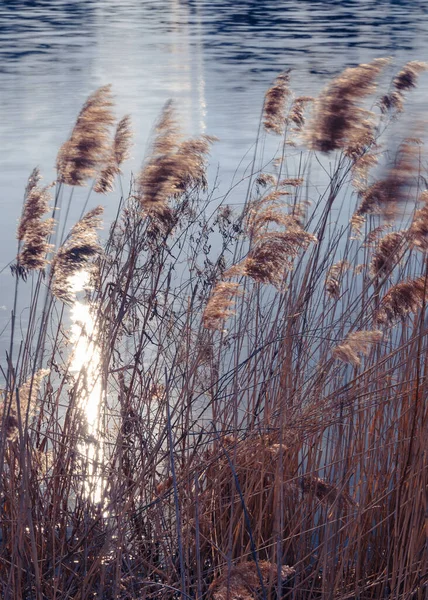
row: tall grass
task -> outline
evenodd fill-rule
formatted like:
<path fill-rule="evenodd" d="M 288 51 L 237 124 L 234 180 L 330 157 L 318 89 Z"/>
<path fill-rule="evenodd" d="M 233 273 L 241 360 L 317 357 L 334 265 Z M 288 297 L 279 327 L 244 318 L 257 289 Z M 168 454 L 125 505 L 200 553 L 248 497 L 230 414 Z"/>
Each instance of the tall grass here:
<path fill-rule="evenodd" d="M 4 600 L 203 598 L 244 600 L 252 598 L 333 599 L 425 599 L 428 593 L 427 500 L 428 487 L 427 388 L 428 208 L 424 151 L 419 140 L 409 137 L 393 148 L 387 137 L 425 64 L 412 61 L 392 80 L 387 94 L 378 90 L 378 81 L 386 77 L 387 60 L 346 70 L 315 98 L 293 96 L 289 73 L 281 74 L 267 92 L 245 205 L 239 214 L 208 191 L 205 171 L 212 138 L 183 139 L 171 102 L 162 111 L 148 157 L 121 201 L 105 242 L 97 240 L 102 208 L 90 209 L 64 236 L 52 233 L 54 222 L 45 215 L 53 202 L 55 226 L 75 186 L 89 184 L 93 193 L 107 193 L 121 181 L 120 168 L 129 153 L 130 118 L 121 119 L 114 135 L 110 87 L 101 88 L 88 99 L 67 142 L 60 149 L 54 200 L 48 187 L 40 188 L 38 172 L 29 177 L 18 234 L 18 255 L 12 270 L 16 293 L 3 376 L 0 459 L 0 591 Z M 31 303 L 25 321 L 17 328 L 22 286 L 30 286 Z M 277 135 L 278 155 L 270 160 L 261 154 L 267 138 Z"/>

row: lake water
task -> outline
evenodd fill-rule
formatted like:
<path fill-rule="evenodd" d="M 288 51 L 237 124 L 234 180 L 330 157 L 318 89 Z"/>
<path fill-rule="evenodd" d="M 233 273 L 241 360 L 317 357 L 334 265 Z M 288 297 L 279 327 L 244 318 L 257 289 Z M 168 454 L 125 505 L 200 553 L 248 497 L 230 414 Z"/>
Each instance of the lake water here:
<path fill-rule="evenodd" d="M 397 69 L 408 60 L 428 60 L 428 5 L 427 1 L 369 0 L 211 0 L 72 0 L 2 0 L 0 7 L 0 208 L 1 212 L 0 269 L 14 258 L 16 245 L 15 231 L 27 177 L 34 166 L 40 166 L 46 182 L 53 180 L 56 151 L 69 134 L 75 118 L 87 96 L 100 85 L 112 82 L 119 117 L 131 113 L 135 132 L 135 144 L 127 172 L 136 171 L 141 163 L 153 123 L 166 99 L 175 98 L 179 107 L 183 129 L 190 134 L 209 133 L 220 138 L 213 150 L 211 173 L 220 165 L 220 189 L 227 189 L 238 166 L 241 171 L 251 159 L 240 161 L 251 149 L 256 134 L 264 92 L 279 71 L 292 67 L 292 85 L 297 94 L 316 94 L 331 76 L 350 66 L 381 56 L 392 56 Z M 12 278 L 6 268 L 0 275 L 0 334 L 9 319 L 12 302 Z M 414 111 L 426 104 L 427 77 L 412 98 Z M 106 202 L 107 219 L 114 213 L 115 199 L 94 198 L 92 204 Z M 81 208 L 78 195 L 70 217 L 77 217 Z M 239 203 L 241 194 L 238 190 L 229 200 Z"/>

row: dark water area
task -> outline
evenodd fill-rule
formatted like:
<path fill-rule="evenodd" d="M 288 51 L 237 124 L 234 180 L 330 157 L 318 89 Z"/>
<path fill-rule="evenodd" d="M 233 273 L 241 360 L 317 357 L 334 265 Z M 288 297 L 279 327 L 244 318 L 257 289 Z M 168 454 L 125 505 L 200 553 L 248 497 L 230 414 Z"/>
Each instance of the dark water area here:
<path fill-rule="evenodd" d="M 212 173 L 220 166 L 219 187 L 227 190 L 237 169 L 244 169 L 251 159 L 240 160 L 251 151 L 257 131 L 264 92 L 279 71 L 292 67 L 292 85 L 297 94 L 316 94 L 329 78 L 344 68 L 382 56 L 392 56 L 394 68 L 410 60 L 428 60 L 428 3 L 424 1 L 370 0 L 234 0 L 165 0 L 35 1 L 3 0 L 0 5 L 0 208 L 1 212 L 0 269 L 13 259 L 16 247 L 15 230 L 27 177 L 35 166 L 40 166 L 46 182 L 53 180 L 56 152 L 68 135 L 85 98 L 100 85 L 112 83 L 119 117 L 130 112 L 135 132 L 135 144 L 126 174 L 137 170 L 143 157 L 154 121 L 166 99 L 175 98 L 180 111 L 182 127 L 189 134 L 209 133 L 220 138 L 212 152 Z M 0 333 L 10 316 L 13 280 L 6 268 L 0 275 Z M 411 99 L 412 110 L 419 111 L 425 104 L 427 81 L 425 77 Z M 91 206 L 100 202 L 106 205 L 107 220 L 114 214 L 116 199 L 93 196 Z M 77 196 L 69 219 L 78 217 L 85 192 Z M 239 203 L 241 199 L 237 191 L 229 201 Z"/>

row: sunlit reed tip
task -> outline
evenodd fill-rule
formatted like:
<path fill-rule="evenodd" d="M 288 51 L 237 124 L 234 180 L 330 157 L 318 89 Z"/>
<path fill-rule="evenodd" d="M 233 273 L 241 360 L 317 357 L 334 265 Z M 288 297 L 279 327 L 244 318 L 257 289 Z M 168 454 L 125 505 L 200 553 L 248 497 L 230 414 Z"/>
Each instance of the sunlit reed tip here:
<path fill-rule="evenodd" d="M 117 175 L 121 173 L 120 165 L 129 157 L 129 150 L 131 145 L 132 135 L 130 116 L 126 114 L 119 122 L 116 129 L 112 145 L 105 165 L 101 170 L 94 185 L 94 192 L 106 194 L 114 189 L 114 181 Z"/>
<path fill-rule="evenodd" d="M 30 176 L 27 186 L 22 214 L 19 223 L 17 233 L 17 238 L 22 244 L 17 258 L 17 262 L 12 269 L 25 278 L 27 271 L 32 270 L 41 270 L 47 265 L 47 255 L 51 248 L 48 239 L 54 227 L 54 220 L 43 218 L 49 210 L 49 204 L 51 200 L 50 189 L 51 186 L 39 187 L 40 175 L 38 169 L 35 169 Z"/>
<path fill-rule="evenodd" d="M 90 211 L 79 221 L 73 227 L 68 238 L 59 249 L 52 263 L 52 291 L 53 295 L 66 303 L 72 303 L 74 296 L 71 281 L 72 276 L 84 269 L 89 267 L 90 261 L 92 259 L 100 253 L 101 249 L 99 244 L 96 230 L 101 226 L 101 216 L 103 213 L 103 208 L 99 206 Z"/>
<path fill-rule="evenodd" d="M 263 123 L 266 131 L 273 132 L 281 135 L 283 133 L 286 121 L 285 109 L 286 107 L 286 101 L 290 94 L 289 84 L 290 78 L 289 71 L 281 73 L 275 80 L 272 86 L 266 91 L 263 112 Z"/>
<path fill-rule="evenodd" d="M 59 182 L 74 186 L 80 186 L 85 185 L 86 181 L 96 175 L 98 169 L 102 167 L 108 157 L 110 128 L 114 122 L 114 117 L 111 109 L 113 105 L 110 85 L 99 88 L 89 97 L 80 112 L 70 138 L 62 146 L 57 157 L 57 169 Z"/>

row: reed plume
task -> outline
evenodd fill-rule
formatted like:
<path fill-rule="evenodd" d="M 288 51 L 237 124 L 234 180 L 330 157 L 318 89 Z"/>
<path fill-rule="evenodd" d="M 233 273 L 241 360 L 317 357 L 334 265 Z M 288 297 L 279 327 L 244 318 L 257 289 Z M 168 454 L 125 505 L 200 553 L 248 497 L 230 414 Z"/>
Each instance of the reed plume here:
<path fill-rule="evenodd" d="M 275 186 L 277 182 L 277 178 L 273 175 L 268 173 L 261 173 L 256 179 L 256 184 L 262 187 Z"/>
<path fill-rule="evenodd" d="M 424 206 L 420 209 L 416 210 L 414 217 L 408 232 L 409 239 L 411 244 L 418 249 L 424 252 L 428 251 L 428 194 L 426 191 L 421 194 L 421 200 L 425 200 Z"/>
<path fill-rule="evenodd" d="M 332 356 L 337 359 L 343 362 L 349 363 L 356 367 L 362 363 L 359 354 L 367 356 L 368 355 L 373 344 L 380 342 L 383 336 L 382 332 L 378 330 L 372 330 L 368 331 L 360 331 L 350 333 L 343 342 L 335 347 L 332 351 Z"/>
<path fill-rule="evenodd" d="M 317 237 L 306 231 L 297 223 L 289 227 L 286 232 L 268 232 L 261 236 L 244 261 L 243 272 L 257 282 L 262 283 L 269 283 L 276 286 L 280 286 L 283 276 L 285 270 L 292 270 L 294 261 L 302 250 L 305 251 L 311 243 L 317 243 Z"/>
<path fill-rule="evenodd" d="M 99 244 L 96 230 L 100 227 L 103 208 L 99 206 L 90 211 L 73 226 L 67 239 L 59 249 L 52 263 L 52 292 L 54 296 L 66 303 L 71 303 L 73 300 L 73 288 L 71 278 L 84 269 L 88 268 L 90 260 L 100 253 L 101 249 Z"/>
<path fill-rule="evenodd" d="M 0 422 L 4 423 L 5 434 L 7 439 L 11 441 L 16 441 L 18 437 L 19 429 L 18 402 L 19 397 L 20 419 L 24 422 L 27 414 L 30 421 L 35 414 L 37 406 L 37 401 L 42 381 L 51 371 L 47 369 L 40 369 L 24 383 L 20 386 L 17 393 L 12 393 L 12 401 L 7 415 L 3 415 L 6 410 L 6 401 L 2 397 L 2 405 L 0 411 Z"/>
<path fill-rule="evenodd" d="M 291 105 L 290 111 L 288 117 L 288 122 L 292 122 L 295 126 L 295 130 L 300 131 L 303 127 L 305 123 L 305 117 L 304 113 L 306 105 L 315 101 L 313 97 L 306 96 L 302 96 L 294 99 Z"/>
<path fill-rule="evenodd" d="M 40 180 L 40 173 L 38 169 L 34 169 L 29 179 L 26 191 L 23 209 L 17 232 L 17 238 L 22 244 L 17 258 L 17 262 L 12 269 L 25 277 L 25 273 L 30 270 L 43 270 L 47 263 L 47 255 L 52 246 L 48 243 L 49 236 L 52 232 L 54 225 L 54 219 L 42 219 L 49 210 L 49 205 L 51 198 L 49 190 L 51 186 L 41 188 L 38 184 Z"/>
<path fill-rule="evenodd" d="M 350 263 L 346 260 L 340 260 L 331 266 L 328 271 L 325 281 L 325 289 L 328 295 L 336 299 L 340 297 L 340 290 L 341 282 L 343 278 L 345 270 L 349 269 Z"/>
<path fill-rule="evenodd" d="M 157 127 L 151 154 L 137 177 L 137 197 L 144 211 L 148 214 L 159 217 L 168 212 L 168 200 L 172 197 L 182 194 L 192 187 L 205 187 L 206 183 L 205 177 L 206 159 L 211 144 L 215 138 L 208 136 L 181 141 L 175 113 L 172 103 L 168 102 L 164 109 Z"/>
<path fill-rule="evenodd" d="M 239 284 L 230 282 L 219 282 L 216 285 L 209 299 L 203 315 L 203 324 L 205 328 L 215 330 L 221 330 L 224 321 L 229 317 L 235 314 L 232 308 L 235 298 L 240 295 Z"/>
<path fill-rule="evenodd" d="M 285 109 L 286 101 L 290 94 L 289 84 L 290 80 L 289 70 L 279 75 L 278 76 L 271 87 L 266 91 L 263 112 L 263 122 L 266 131 L 279 134 L 283 133 L 286 121 Z"/>
<path fill-rule="evenodd" d="M 384 178 L 374 183 L 360 192 L 361 201 L 356 213 L 357 216 L 362 217 L 367 214 L 380 213 L 388 220 L 393 220 L 396 216 L 399 205 L 406 202 L 409 191 L 413 185 L 416 166 L 419 155 L 417 148 L 411 141 L 406 141 L 400 145 L 395 163 L 387 170 Z"/>
<path fill-rule="evenodd" d="M 403 251 L 403 248 L 406 237 L 402 232 L 391 232 L 383 237 L 380 241 L 378 247 L 372 257 L 370 265 L 370 273 L 372 277 L 380 277 L 384 275 L 388 275 L 397 263 Z"/>
<path fill-rule="evenodd" d="M 114 189 L 114 180 L 117 175 L 121 173 L 120 165 L 129 157 L 129 151 L 132 138 L 132 134 L 130 116 L 126 114 L 119 122 L 116 129 L 112 145 L 110 150 L 110 154 L 106 164 L 100 172 L 94 187 L 94 191 L 98 193 L 108 193 Z"/>
<path fill-rule="evenodd" d="M 425 277 L 421 277 L 414 279 L 410 279 L 399 283 L 390 288 L 381 301 L 380 305 L 375 314 L 375 320 L 378 324 L 389 325 L 393 325 L 399 320 L 404 318 L 410 313 L 416 313 L 423 305 L 426 299 L 427 291 L 427 283 Z"/>
<path fill-rule="evenodd" d="M 316 236 L 304 230 L 296 215 L 285 214 L 283 211 L 284 203 L 283 197 L 289 195 L 288 191 L 276 190 L 251 203 L 248 213 L 247 229 L 253 244 L 246 258 L 238 264 L 230 268 L 225 276 L 246 275 L 261 283 L 270 283 L 276 286 L 280 285 L 285 270 L 292 270 L 294 261 L 302 250 L 306 250 L 311 243 L 316 243 Z M 301 185 L 301 179 L 286 179 L 284 185 Z M 267 231 L 271 224 L 286 228 L 286 231 Z"/>
<path fill-rule="evenodd" d="M 352 146 L 355 141 L 371 134 L 372 126 L 372 113 L 358 106 L 357 102 L 364 99 L 376 90 L 375 81 L 388 62 L 388 59 L 377 59 L 368 64 L 362 64 L 354 68 L 348 68 L 328 86 L 320 95 L 315 103 L 313 116 L 309 125 L 306 137 L 308 144 L 311 149 L 327 152 Z"/>
<path fill-rule="evenodd" d="M 382 96 L 379 102 L 379 105 L 383 113 L 394 110 L 399 113 L 403 111 L 404 92 L 406 92 L 417 86 L 416 85 L 419 74 L 428 69 L 428 63 L 419 61 L 411 61 L 405 65 L 394 78 L 392 83 L 393 89 L 390 93 Z"/>
<path fill-rule="evenodd" d="M 98 169 L 102 167 L 109 154 L 109 138 L 110 128 L 114 122 L 114 117 L 111 110 L 113 103 L 111 97 L 111 86 L 107 85 L 100 88 L 90 95 L 79 114 L 70 137 L 62 146 L 57 157 L 58 182 L 74 186 L 83 186 L 88 179 L 95 176 Z"/>

